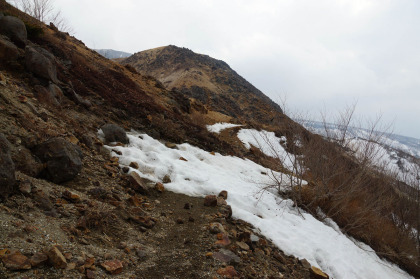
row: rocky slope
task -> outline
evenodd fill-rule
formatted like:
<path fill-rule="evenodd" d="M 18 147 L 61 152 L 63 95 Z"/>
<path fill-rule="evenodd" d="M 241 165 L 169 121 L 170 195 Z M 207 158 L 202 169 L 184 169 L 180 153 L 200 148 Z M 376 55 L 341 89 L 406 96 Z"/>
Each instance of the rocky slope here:
<path fill-rule="evenodd" d="M 306 262 L 285 255 L 268 240 L 257 234 L 249 224 L 233 219 L 223 198 L 209 197 L 210 201 L 166 192 L 163 184 L 156 184 L 127 173 L 102 145 L 111 141 L 125 142 L 125 129 L 141 130 L 167 143 L 188 141 L 207 150 L 246 155 L 248 151 L 242 147 L 216 137 L 196 123 L 191 113 L 196 104 L 176 91 L 168 91 L 155 79 L 137 73 L 133 68 L 120 66 L 84 46 L 79 40 L 59 31 L 52 25 L 46 26 L 0 0 L 0 201 L 0 278 L 308 278 L 312 276 L 325 276 Z M 100 127 L 105 133 L 105 140 L 97 138 Z"/>

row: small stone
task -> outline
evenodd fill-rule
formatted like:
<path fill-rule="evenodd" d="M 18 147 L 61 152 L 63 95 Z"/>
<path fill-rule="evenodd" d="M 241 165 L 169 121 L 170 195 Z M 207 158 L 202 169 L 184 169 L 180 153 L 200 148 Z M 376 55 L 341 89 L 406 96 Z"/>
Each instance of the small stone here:
<path fill-rule="evenodd" d="M 208 252 L 204 255 L 208 258 L 210 258 L 214 255 L 213 254 L 212 252 Z"/>
<path fill-rule="evenodd" d="M 313 279 L 329 279 L 329 276 L 321 270 L 318 268 L 314 266 L 313 265 L 310 269 L 310 278 Z"/>
<path fill-rule="evenodd" d="M 227 246 L 231 244 L 231 242 L 228 235 L 223 233 L 219 233 L 217 236 L 218 240 L 215 243 L 215 245 L 220 246 Z"/>
<path fill-rule="evenodd" d="M 142 194 L 148 194 L 149 190 L 149 188 L 145 182 L 139 175 L 139 174 L 133 171 L 133 172 L 130 173 L 129 178 L 131 188 L 137 192 L 141 193 Z"/>
<path fill-rule="evenodd" d="M 211 223 L 209 227 L 210 232 L 214 234 L 223 233 L 225 233 L 225 230 L 222 224 L 220 223 Z"/>
<path fill-rule="evenodd" d="M 190 222 L 195 222 L 195 219 L 194 218 L 190 216 L 188 220 Z"/>
<path fill-rule="evenodd" d="M 236 244 L 240 249 L 248 251 L 250 249 L 249 245 L 243 242 L 236 242 Z"/>
<path fill-rule="evenodd" d="M 230 264 L 236 264 L 240 263 L 240 257 L 239 257 L 233 252 L 229 250 L 225 249 L 220 249 L 219 252 L 217 252 L 213 253 L 213 257 L 218 260 L 225 263 Z"/>
<path fill-rule="evenodd" d="M 16 251 L 2 257 L 3 265 L 4 263 L 5 267 L 11 270 L 26 270 L 31 269 L 31 263 L 29 259 L 24 255 L 18 251 Z"/>
<path fill-rule="evenodd" d="M 217 206 L 217 197 L 214 195 L 207 195 L 204 200 L 204 204 L 205 206 L 209 206 L 213 207 Z"/>
<path fill-rule="evenodd" d="M 236 270 L 235 270 L 233 266 L 228 266 L 225 268 L 221 268 L 217 270 L 217 274 L 218 274 L 225 277 L 223 278 L 230 278 L 239 277 L 239 275 Z"/>
<path fill-rule="evenodd" d="M 165 146 L 172 149 L 176 149 L 177 147 L 177 145 L 173 143 L 167 142 L 166 141 Z"/>
<path fill-rule="evenodd" d="M 131 168 L 138 169 L 139 167 L 138 163 L 136 162 L 131 162 L 129 165 Z"/>
<path fill-rule="evenodd" d="M 127 167 L 123 167 L 122 170 L 124 173 L 128 173 L 130 169 Z"/>
<path fill-rule="evenodd" d="M 266 240 L 261 238 L 258 240 L 258 245 L 262 247 L 266 247 L 268 244 Z"/>
<path fill-rule="evenodd" d="M 162 181 L 164 184 L 171 183 L 171 180 L 169 175 L 165 175 Z"/>
<path fill-rule="evenodd" d="M 210 152 L 211 155 L 215 156 L 216 155 L 214 151 Z"/>
<path fill-rule="evenodd" d="M 183 157 L 180 157 L 179 160 L 185 161 L 189 161 Z"/>
<path fill-rule="evenodd" d="M 185 203 L 184 208 L 185 209 L 189 210 L 190 208 L 191 210 L 191 206 L 190 203 Z"/>
<path fill-rule="evenodd" d="M 86 272 L 86 278 L 91 279 L 95 278 L 96 277 L 96 273 L 92 270 L 91 269 L 87 269 Z"/>
<path fill-rule="evenodd" d="M 220 192 L 218 196 L 218 197 L 222 197 L 223 199 L 227 200 L 228 196 L 228 192 L 225 190 L 224 190 Z"/>
<path fill-rule="evenodd" d="M 62 193 L 62 197 L 67 200 L 71 202 L 76 203 L 80 201 L 80 196 L 74 193 L 67 190 L 66 190 Z"/>
<path fill-rule="evenodd" d="M 68 266 L 64 269 L 67 270 L 74 270 L 76 267 L 76 263 L 74 262 L 72 262 L 66 265 Z"/>
<path fill-rule="evenodd" d="M 30 258 L 30 260 L 32 267 L 36 267 L 46 263 L 48 261 L 48 257 L 45 253 L 39 252 L 35 254 Z"/>
<path fill-rule="evenodd" d="M 59 251 L 58 245 L 56 245 L 52 247 L 47 253 L 49 260 L 50 264 L 57 268 L 65 269 L 67 265 L 67 261 L 60 250 Z"/>
<path fill-rule="evenodd" d="M 179 217 L 176 221 L 177 224 L 184 224 L 184 221 L 180 218 Z"/>
<path fill-rule="evenodd" d="M 258 242 L 260 238 L 257 236 L 253 234 L 250 235 L 250 240 L 253 242 Z"/>
<path fill-rule="evenodd" d="M 95 258 L 91 257 L 90 257 L 86 258 L 86 259 L 84 263 L 84 267 L 87 268 L 91 268 L 95 263 Z"/>
<path fill-rule="evenodd" d="M 123 269 L 123 262 L 116 259 L 112 260 L 111 260 L 103 262 L 101 265 L 107 272 L 114 275 L 117 274 L 121 273 Z"/>
<path fill-rule="evenodd" d="M 273 257 L 281 263 L 284 264 L 286 264 L 286 260 L 280 253 L 276 252 L 274 252 L 273 256 L 275 256 Z"/>
<path fill-rule="evenodd" d="M 311 264 L 305 259 L 301 259 L 300 262 L 301 265 L 305 268 L 309 270 L 311 268 Z"/>
<path fill-rule="evenodd" d="M 158 181 L 155 185 L 155 189 L 160 193 L 163 193 L 165 190 L 165 188 L 163 184 L 159 182 Z"/>
<path fill-rule="evenodd" d="M 128 203 L 136 207 L 140 207 L 141 206 L 143 202 L 143 198 L 136 195 L 132 196 L 127 199 Z"/>

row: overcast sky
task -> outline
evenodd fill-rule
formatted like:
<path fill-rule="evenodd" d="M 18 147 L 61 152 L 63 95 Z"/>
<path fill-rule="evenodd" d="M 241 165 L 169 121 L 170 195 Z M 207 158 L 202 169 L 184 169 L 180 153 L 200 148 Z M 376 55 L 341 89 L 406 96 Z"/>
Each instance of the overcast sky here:
<path fill-rule="evenodd" d="M 275 101 L 286 96 L 288 105 L 291 109 L 317 116 L 324 108 L 332 114 L 357 101 L 357 115 L 372 119 L 382 113 L 385 123 L 394 123 L 394 132 L 420 139 L 420 0 L 414 0 L 209 0 L 163 0 L 145 1 L 123 0 L 55 0 L 55 4 L 62 12 L 74 29 L 74 35 L 91 48 L 109 48 L 133 53 L 148 49 L 171 44 L 187 48 L 225 61 L 237 72 Z"/>

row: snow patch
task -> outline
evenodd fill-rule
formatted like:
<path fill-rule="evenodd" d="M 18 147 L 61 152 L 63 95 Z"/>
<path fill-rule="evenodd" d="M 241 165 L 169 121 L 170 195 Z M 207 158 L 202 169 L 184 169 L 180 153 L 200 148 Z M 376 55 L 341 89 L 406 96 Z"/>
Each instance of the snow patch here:
<path fill-rule="evenodd" d="M 215 124 L 206 126 L 209 132 L 218 133 L 219 133 L 224 130 L 230 128 L 242 126 L 243 125 L 228 123 L 217 123 Z"/>
<path fill-rule="evenodd" d="M 301 209 L 301 216 L 290 200 L 281 199 L 274 191 L 261 191 L 261 187 L 272 183 L 267 170 L 263 167 L 251 161 L 231 156 L 223 156 L 217 153 L 213 155 L 196 147 L 186 144 L 177 145 L 177 149 L 171 149 L 147 135 L 133 132 L 128 134 L 130 144 L 126 146 L 107 148 L 119 150 L 123 155 L 111 154 L 120 158 L 120 164 L 127 166 L 132 162 L 137 162 L 140 166 L 139 170 L 131 169 L 140 175 L 154 181 L 161 181 L 165 175 L 169 174 L 172 182 L 164 185 L 168 190 L 193 196 L 204 196 L 210 194 L 217 194 L 222 190 L 228 190 L 228 197 L 227 201 L 232 207 L 234 217 L 249 222 L 287 254 L 306 259 L 313 265 L 320 268 L 332 278 L 341 279 L 377 278 L 386 279 L 394 279 L 413 278 L 396 266 L 380 259 L 370 247 L 349 238 L 340 232 L 337 225 L 330 219 L 326 225 Z M 245 132 L 247 144 L 252 143 L 249 132 Z M 188 161 L 179 160 L 180 156 Z"/>

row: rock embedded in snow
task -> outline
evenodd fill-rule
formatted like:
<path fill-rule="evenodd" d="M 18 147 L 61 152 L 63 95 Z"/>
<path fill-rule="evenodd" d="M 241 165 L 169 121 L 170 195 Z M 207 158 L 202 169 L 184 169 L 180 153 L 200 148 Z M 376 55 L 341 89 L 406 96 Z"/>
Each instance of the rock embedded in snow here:
<path fill-rule="evenodd" d="M 115 124 L 106 124 L 101 127 L 101 129 L 104 134 L 106 142 L 110 143 L 111 142 L 120 142 L 124 144 L 128 144 L 129 140 L 124 129 L 119 126 Z"/>
<path fill-rule="evenodd" d="M 319 268 L 312 266 L 310 269 L 310 278 L 313 279 L 329 279 L 329 276 L 321 270 Z"/>
<path fill-rule="evenodd" d="M 136 169 L 140 168 L 139 167 L 138 163 L 136 162 L 131 162 L 129 165 L 129 167 Z"/>
<path fill-rule="evenodd" d="M 164 176 L 162 180 L 163 183 L 168 184 L 166 183 L 171 183 L 171 179 L 169 175 L 168 174 Z"/>
<path fill-rule="evenodd" d="M 222 197 L 223 199 L 227 200 L 228 196 L 228 192 L 225 190 L 224 190 L 220 192 L 218 196 L 218 197 Z"/>

